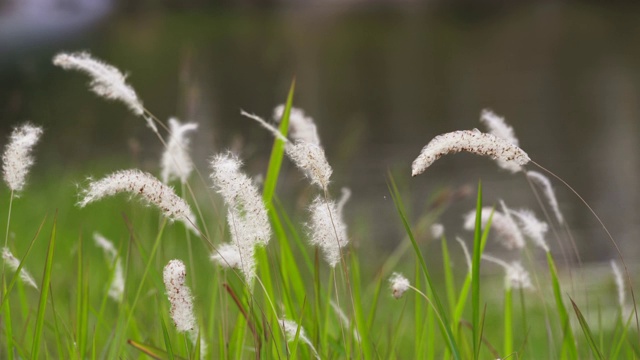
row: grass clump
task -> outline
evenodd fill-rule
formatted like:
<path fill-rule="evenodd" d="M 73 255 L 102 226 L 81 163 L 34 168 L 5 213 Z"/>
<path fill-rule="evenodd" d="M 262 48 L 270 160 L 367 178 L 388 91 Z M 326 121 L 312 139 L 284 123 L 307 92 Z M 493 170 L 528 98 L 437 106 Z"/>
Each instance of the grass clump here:
<path fill-rule="evenodd" d="M 171 119 L 168 127 L 147 109 L 119 70 L 84 53 L 57 55 L 56 65 L 91 75 L 91 89 L 101 96 L 125 103 L 133 113 L 143 119 L 165 147 L 158 176 L 135 169 L 116 171 L 77 190 L 60 185 L 80 176 L 73 173 L 23 192 L 14 204 L 15 186 L 10 185 L 5 245 L 3 270 L 0 358 L 53 358 L 90 359 L 147 357 L 162 359 L 243 358 L 362 358 L 478 359 L 489 358 L 634 358 L 638 357 L 634 309 L 625 304 L 625 290 L 633 291 L 625 264 L 624 271 L 613 265 L 618 300 L 605 291 L 581 297 L 556 261 L 547 237 L 549 228 L 562 241 L 556 228 L 567 227 L 547 177 L 524 168 L 536 165 L 520 147 L 513 129 L 490 110 L 481 114 L 491 133 L 459 131 L 435 137 L 413 162 L 412 176 L 424 173 L 431 164 L 446 154 L 465 151 L 494 158 L 499 166 L 542 187 L 544 196 L 543 213 L 550 206 L 555 217 L 539 220 L 532 210 L 508 208 L 504 201 L 485 202 L 480 181 L 474 206 L 460 230 L 472 231 L 469 245 L 461 235 L 453 245 L 446 238 L 451 231 L 438 223 L 445 208 L 437 198 L 427 212 L 413 216 L 403 182 L 409 174 L 387 174 L 388 190 L 398 215 L 396 249 L 381 262 L 371 262 L 358 246 L 344 216 L 351 190 L 344 188 L 336 198 L 331 169 L 312 118 L 293 106 L 295 82 L 291 86 L 285 103 L 274 110 L 279 126 L 243 111 L 275 136 L 263 184 L 243 172 L 240 156 L 224 151 L 212 158 L 210 182 L 190 160 L 187 137 L 198 125 Z M 286 155 L 310 182 L 303 212 L 292 211 L 279 199 L 278 181 Z M 154 210 L 122 197 L 96 201 L 122 192 L 142 200 Z M 608 325 L 592 319 L 608 311 L 618 314 Z M 505 272 L 504 279 L 489 275 L 496 264 Z M 489 243 L 500 255 L 490 255 L 485 252 Z M 35 275 L 32 285 L 27 276 L 26 264 Z M 56 204 L 39 212 L 42 203 Z M 87 246 L 86 238 L 94 239 L 95 246 Z M 597 313 L 590 305 L 597 299 Z M 544 254 L 546 266 L 538 260 Z"/>

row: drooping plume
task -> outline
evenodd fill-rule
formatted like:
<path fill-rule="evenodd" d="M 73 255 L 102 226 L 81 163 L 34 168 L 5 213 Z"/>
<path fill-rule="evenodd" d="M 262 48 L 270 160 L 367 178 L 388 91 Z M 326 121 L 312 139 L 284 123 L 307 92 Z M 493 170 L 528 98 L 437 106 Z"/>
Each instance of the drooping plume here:
<path fill-rule="evenodd" d="M 193 299 L 189 287 L 185 285 L 186 275 L 186 266 L 179 260 L 171 260 L 165 267 L 163 273 L 163 278 L 167 294 L 170 304 L 170 315 L 174 322 L 176 327 L 179 332 L 191 332 L 196 330 L 196 320 L 193 311 Z"/>
<path fill-rule="evenodd" d="M 483 109 L 481 115 L 480 122 L 484 124 L 487 128 L 488 132 L 511 143 L 516 146 L 519 146 L 519 141 L 515 134 L 514 129 L 506 123 L 504 117 L 499 116 L 492 111 L 488 109 Z"/>
<path fill-rule="evenodd" d="M 564 218 L 559 208 L 558 202 L 554 191 L 550 181 L 547 177 L 540 173 L 535 171 L 527 171 L 526 174 L 529 179 L 534 183 L 541 187 L 544 195 L 548 202 L 559 224 L 564 224 Z"/>
<path fill-rule="evenodd" d="M 525 244 L 524 239 L 520 230 L 517 225 L 510 216 L 498 211 L 494 211 L 492 219 L 491 228 L 498 236 L 498 238 L 507 249 L 522 248 Z M 464 227 L 466 230 L 473 231 L 475 228 L 475 219 L 476 213 L 474 209 L 465 216 Z M 489 207 L 485 207 L 482 209 L 481 222 L 483 229 L 486 225 L 493 209 Z"/>
<path fill-rule="evenodd" d="M 617 291 L 618 295 L 618 300 L 621 311 L 624 311 L 626 308 L 626 299 L 625 282 L 621 270 L 615 261 L 612 260 L 611 263 L 612 273 L 613 273 Z"/>
<path fill-rule="evenodd" d="M 242 110 L 241 114 L 256 121 L 265 128 L 277 138 L 286 142 L 285 151 L 287 155 L 303 172 L 312 184 L 316 185 L 324 191 L 326 191 L 330 182 L 330 178 L 332 174 L 332 169 L 328 162 L 323 148 L 319 145 L 305 141 L 300 141 L 292 142 L 282 135 L 279 130 L 256 115 L 247 113 Z"/>
<path fill-rule="evenodd" d="M 522 266 L 519 261 L 515 261 L 508 263 L 500 259 L 483 253 L 482 259 L 496 264 L 504 268 L 505 272 L 505 288 L 510 289 L 532 289 L 534 288 L 529 274 Z"/>
<path fill-rule="evenodd" d="M 115 264 L 113 276 L 109 285 L 108 294 L 115 302 L 121 302 L 123 297 L 125 284 L 123 267 L 121 258 L 118 257 L 118 252 L 113 243 L 98 233 L 93 233 L 94 241 L 97 246 L 102 249 L 106 257 L 110 264 Z"/>
<path fill-rule="evenodd" d="M 2 250 L 2 257 L 5 263 L 10 270 L 15 272 L 18 268 L 20 264 L 20 260 L 15 257 L 8 248 L 4 247 Z M 38 287 L 34 279 L 24 266 L 23 266 L 19 274 L 21 280 L 26 284 L 32 287 L 38 291 Z"/>
<path fill-rule="evenodd" d="M 79 52 L 75 53 L 61 53 L 56 55 L 53 59 L 53 64 L 67 70 L 77 70 L 86 73 L 91 78 L 90 89 L 99 96 L 111 100 L 122 101 L 136 116 L 144 116 L 148 126 L 155 132 L 158 132 L 156 125 L 150 117 L 144 115 L 144 108 L 134 89 L 126 83 L 126 76 L 117 68 L 92 57 L 88 52 Z"/>
<path fill-rule="evenodd" d="M 389 280 L 391 286 L 392 292 L 393 297 L 397 299 L 403 296 L 404 293 L 409 289 L 410 283 L 408 279 L 401 274 L 394 272 Z"/>
<path fill-rule="evenodd" d="M 297 142 L 297 141 L 309 143 L 319 146 L 321 146 L 320 139 L 317 131 L 317 127 L 313 119 L 305 114 L 303 110 L 298 108 L 292 107 L 290 111 L 289 122 L 289 135 L 293 142 Z M 278 124 L 283 116 L 285 105 L 282 104 L 274 108 L 273 118 Z"/>
<path fill-rule="evenodd" d="M 240 171 L 241 161 L 231 153 L 217 155 L 211 162 L 212 172 L 211 176 L 214 186 L 221 195 L 228 207 L 228 214 L 227 218 L 232 239 L 230 246 L 221 247 L 218 251 L 212 255 L 212 259 L 221 264 L 225 262 L 227 267 L 235 267 L 239 265 L 247 282 L 251 284 L 255 274 L 254 247 L 263 246 L 269 242 L 271 235 L 271 228 L 266 209 L 258 190 L 250 178 Z M 224 255 L 230 255 L 229 260 Z"/>
<path fill-rule="evenodd" d="M 26 177 L 30 169 L 34 162 L 31 152 L 33 148 L 38 141 L 43 131 L 42 128 L 27 123 L 14 129 L 10 137 L 9 143 L 6 146 L 3 155 L 3 172 L 4 180 L 10 189 L 17 193 L 23 190 L 26 183 Z"/>
<path fill-rule="evenodd" d="M 116 172 L 98 180 L 90 182 L 89 187 L 81 192 L 82 199 L 77 203 L 81 207 L 105 197 L 115 195 L 119 193 L 128 193 L 133 196 L 137 195 L 148 203 L 157 207 L 163 212 L 163 215 L 171 220 L 177 220 L 182 222 L 190 229 L 198 235 L 198 232 L 194 225 L 196 219 L 187 203 L 175 193 L 172 188 L 164 184 L 150 174 L 141 171 L 136 169 L 131 170 L 124 170 Z"/>
<path fill-rule="evenodd" d="M 499 138 L 501 138 L 516 146 L 519 146 L 519 142 L 512 127 L 506 124 L 505 119 L 497 115 L 490 110 L 486 109 L 481 112 L 480 121 L 486 126 L 490 134 L 492 134 Z M 506 162 L 499 159 L 496 159 L 497 164 L 502 168 L 514 173 L 518 172 L 522 170 L 521 166 L 514 162 Z"/>
<path fill-rule="evenodd" d="M 313 201 L 309 209 L 311 216 L 311 220 L 308 225 L 310 236 L 310 243 L 321 248 L 325 258 L 329 265 L 333 267 L 340 261 L 341 253 L 341 249 L 348 244 L 347 228 L 342 218 L 341 210 L 339 212 L 335 202 L 318 196 Z"/>
<path fill-rule="evenodd" d="M 199 124 L 193 123 L 187 123 L 183 124 L 173 117 L 169 119 L 170 132 L 171 134 L 161 161 L 162 169 L 161 175 L 162 181 L 166 184 L 173 179 L 177 178 L 184 184 L 193 170 L 194 166 L 193 162 L 189 154 L 189 140 L 186 136 L 187 133 L 196 130 Z"/>
<path fill-rule="evenodd" d="M 456 131 L 439 135 L 434 138 L 422 149 L 420 155 L 412 162 L 412 177 L 422 173 L 432 164 L 442 156 L 452 153 L 456 153 L 464 151 L 502 161 L 508 164 L 523 166 L 530 162 L 528 155 L 521 149 L 508 141 L 491 134 L 483 133 L 476 129 L 474 130 L 464 130 Z"/>

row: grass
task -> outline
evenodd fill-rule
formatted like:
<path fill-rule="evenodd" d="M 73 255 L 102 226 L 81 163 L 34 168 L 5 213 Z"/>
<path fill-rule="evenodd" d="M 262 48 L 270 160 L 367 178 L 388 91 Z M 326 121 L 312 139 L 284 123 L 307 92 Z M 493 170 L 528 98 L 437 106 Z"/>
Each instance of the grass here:
<path fill-rule="evenodd" d="M 11 208 L 7 234 L 12 233 L 8 246 L 21 260 L 18 272 L 23 266 L 38 274 L 39 290 L 25 287 L 17 275 L 5 269 L 2 294 L 0 358 L 58 358 L 81 359 L 134 358 L 181 359 L 214 358 L 315 358 L 332 359 L 396 359 L 419 358 L 431 359 L 540 358 L 574 359 L 593 358 L 638 358 L 637 334 L 630 314 L 619 308 L 611 291 L 590 292 L 581 298 L 555 263 L 553 253 L 546 253 L 547 267 L 533 260 L 525 266 L 538 280 L 535 290 L 505 287 L 501 276 L 492 276 L 480 259 L 491 238 L 491 219 L 483 228 L 479 212 L 485 204 L 481 184 L 478 185 L 470 270 L 465 268 L 462 250 L 444 237 L 430 241 L 426 231 L 444 210 L 434 195 L 431 210 L 412 216 L 413 203 L 405 203 L 410 198 L 404 174 L 387 174 L 389 192 L 397 213 L 397 241 L 394 253 L 350 246 L 343 252 L 341 261 L 334 269 L 326 265 L 319 250 L 306 244 L 306 213 L 280 201 L 277 187 L 285 146 L 277 139 L 272 147 L 263 193 L 274 235 L 269 245 L 257 251 L 258 279 L 251 291 L 235 271 L 221 269 L 210 261 L 211 245 L 228 241 L 229 232 L 220 198 L 212 197 L 206 181 L 192 180 L 190 191 L 181 191 L 190 203 L 197 202 L 207 239 L 188 236 L 182 224 L 168 222 L 154 210 L 122 197 L 104 200 L 80 210 L 75 205 L 76 189 L 73 185 L 85 176 L 85 172 L 33 178 L 32 183 L 20 198 L 4 197 Z M 187 282 L 195 296 L 195 311 L 198 323 L 195 340 L 177 332 L 172 322 L 162 277 L 163 266 L 175 257 L 187 263 Z M 116 268 L 90 240 L 96 230 L 114 241 L 124 265 L 125 291 L 121 303 L 106 295 Z M 387 278 L 395 271 L 411 275 L 412 292 L 397 300 L 391 297 Z M 295 89 L 292 83 L 280 129 L 285 134 Z M 284 317 L 299 324 L 292 337 L 284 333 L 279 321 Z M 620 314 L 609 324 L 594 319 L 606 311 Z"/>

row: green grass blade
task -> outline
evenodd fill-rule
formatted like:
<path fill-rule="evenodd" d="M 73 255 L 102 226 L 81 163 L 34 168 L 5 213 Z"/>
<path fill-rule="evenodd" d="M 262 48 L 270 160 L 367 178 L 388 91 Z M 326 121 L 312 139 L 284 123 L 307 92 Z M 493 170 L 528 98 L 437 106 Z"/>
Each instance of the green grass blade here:
<path fill-rule="evenodd" d="M 504 349 L 503 356 L 509 356 L 513 351 L 513 307 L 512 302 L 513 296 L 513 292 L 511 286 L 505 290 L 504 307 Z"/>
<path fill-rule="evenodd" d="M 169 360 L 175 360 L 172 347 L 169 335 L 164 317 L 165 316 L 162 316 L 161 321 L 163 336 L 164 341 L 166 349 L 167 349 L 166 352 Z"/>
<path fill-rule="evenodd" d="M 444 334 L 447 346 L 456 360 L 461 359 L 459 349 L 450 327 L 447 316 L 437 294 L 423 256 L 418 244 L 414 237 L 410 226 L 405 214 L 404 207 L 401 200 L 400 195 L 393 177 L 389 172 L 388 176 L 389 180 L 388 187 L 397 211 L 400 217 L 406 232 L 411 242 L 424 276 L 433 294 L 433 302 L 435 305 L 437 311 L 445 324 L 440 324 L 441 330 Z"/>
<path fill-rule="evenodd" d="M 600 360 L 604 360 L 604 358 L 597 346 L 587 322 L 575 302 L 570 297 L 570 300 L 581 327 L 593 354 L 596 358 Z"/>
<path fill-rule="evenodd" d="M 551 275 L 553 289 L 557 312 L 560 318 L 563 334 L 562 356 L 563 358 L 567 352 L 571 359 L 577 359 L 577 350 L 568 314 L 562 298 L 562 294 L 558 278 L 556 267 L 551 254 L 547 251 L 547 259 L 549 268 Z"/>
<path fill-rule="evenodd" d="M 56 236 L 57 215 L 56 215 L 53 222 L 53 226 L 49 242 L 43 277 L 40 289 L 41 291 L 37 315 L 36 324 L 34 331 L 31 355 L 32 359 L 39 359 L 40 344 L 44 327 L 44 321 L 49 290 L 49 286 L 51 281 L 51 276 Z"/>
<path fill-rule="evenodd" d="M 269 165 L 265 179 L 263 191 L 263 200 L 268 208 L 271 208 L 271 201 L 276 189 L 279 174 L 284 154 L 285 145 L 284 141 L 276 138 L 273 145 L 269 162 Z M 279 128 L 280 132 L 286 137 L 288 132 L 289 124 L 289 118 L 293 102 L 293 98 L 295 87 L 295 78 L 291 84 Z"/>
<path fill-rule="evenodd" d="M 442 251 L 443 265 L 443 270 L 445 278 L 445 283 L 447 299 L 450 313 L 451 316 L 454 317 L 455 305 L 456 302 L 455 297 L 455 283 L 451 263 L 447 242 L 445 237 L 443 236 L 441 240 Z"/>
<path fill-rule="evenodd" d="M 170 360 L 169 354 L 164 350 L 158 348 L 152 345 L 140 343 L 130 339 L 126 342 L 133 347 L 154 359 L 161 360 Z M 180 357 L 174 356 L 173 359 L 176 360 L 186 360 Z"/>
<path fill-rule="evenodd" d="M 25 254 L 22 258 L 19 265 L 9 283 L 3 297 L 0 307 L 4 307 L 9 297 L 10 292 L 15 284 L 20 278 L 20 273 L 24 265 L 26 259 L 30 253 L 32 249 L 36 239 L 37 239 L 43 227 L 46 220 L 46 216 L 39 226 L 34 237 L 33 237 Z"/>
<path fill-rule="evenodd" d="M 475 226 L 473 247 L 471 280 L 472 284 L 471 294 L 472 298 L 472 324 L 474 359 L 479 359 L 480 343 L 481 339 L 480 332 L 480 274 L 481 254 L 482 218 L 482 185 L 480 180 L 478 186 Z"/>
<path fill-rule="evenodd" d="M 11 316 L 11 307 L 9 302 L 7 302 L 3 309 L 3 316 L 2 323 L 5 337 L 7 353 L 7 358 L 11 360 L 14 359 L 13 330 L 13 326 Z M 6 284 L 3 284 L 3 292 L 7 298 Z M 17 271 L 16 274 L 20 274 Z"/>
<path fill-rule="evenodd" d="M 608 357 L 611 359 L 617 359 L 620 352 L 623 344 L 627 338 L 627 334 L 629 329 L 631 325 L 631 323 L 634 318 L 634 314 L 632 311 L 629 315 L 627 320 L 625 324 L 623 324 L 623 329 L 620 336 L 619 336 L 615 346 L 612 348 L 611 355 Z M 622 316 L 621 314 L 620 317 Z"/>

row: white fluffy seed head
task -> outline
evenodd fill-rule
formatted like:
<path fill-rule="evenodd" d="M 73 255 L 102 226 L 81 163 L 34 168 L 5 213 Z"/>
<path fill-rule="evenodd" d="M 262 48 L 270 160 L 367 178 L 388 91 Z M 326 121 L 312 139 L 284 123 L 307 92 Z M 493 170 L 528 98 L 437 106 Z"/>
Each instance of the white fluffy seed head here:
<path fill-rule="evenodd" d="M 534 288 L 531 281 L 529 273 L 523 268 L 520 262 L 515 261 L 510 264 L 499 258 L 486 254 L 482 254 L 482 259 L 496 264 L 502 267 L 505 271 L 505 289 L 513 289 L 511 288 L 519 289 L 532 289 Z"/>
<path fill-rule="evenodd" d="M 483 109 L 481 115 L 480 122 L 484 124 L 489 132 L 490 133 L 511 143 L 516 146 L 519 146 L 519 141 L 515 134 L 514 129 L 506 123 L 504 117 L 499 116 L 489 109 Z"/>
<path fill-rule="evenodd" d="M 5 263 L 10 270 L 15 272 L 18 268 L 20 264 L 20 260 L 15 257 L 8 248 L 4 247 L 2 250 L 2 257 Z M 21 280 L 26 284 L 32 287 L 38 291 L 38 287 L 36 284 L 35 280 L 27 270 L 24 266 L 23 266 L 19 274 Z"/>
<path fill-rule="evenodd" d="M 108 292 L 109 297 L 117 302 L 121 302 L 123 297 L 125 284 L 124 273 L 121 258 L 118 257 L 118 252 L 112 242 L 110 241 L 100 234 L 96 232 L 93 236 L 96 246 L 102 249 L 106 257 L 111 264 L 115 263 L 113 271 L 113 276 L 110 282 Z"/>
<path fill-rule="evenodd" d="M 443 225 L 439 223 L 435 223 L 431 225 L 430 229 L 431 237 L 434 239 L 440 239 L 444 234 L 444 230 L 445 230 Z"/>
<path fill-rule="evenodd" d="M 193 311 L 193 300 L 190 289 L 185 285 L 186 273 L 186 266 L 179 260 L 171 260 L 165 267 L 163 273 L 163 278 L 168 298 L 171 306 L 170 310 L 170 314 L 179 332 L 192 331 L 196 329 L 196 320 Z"/>
<path fill-rule="evenodd" d="M 548 230 L 548 226 L 546 222 L 539 220 L 531 210 L 525 209 L 521 209 L 510 212 L 518 219 L 523 234 L 533 241 L 534 244 L 542 249 L 546 252 L 550 251 L 549 247 L 545 239 L 545 235 Z"/>
<path fill-rule="evenodd" d="M 508 249 L 520 249 L 524 247 L 525 243 L 521 232 L 517 225 L 510 216 L 494 210 L 491 224 L 491 228 L 497 235 L 502 244 Z M 476 213 L 474 209 L 465 216 L 464 226 L 465 230 L 474 231 L 475 227 L 475 221 Z M 481 224 L 484 229 L 486 225 L 493 209 L 489 207 L 485 207 L 482 209 L 481 220 Z"/>
<path fill-rule="evenodd" d="M 271 228 L 266 208 L 258 189 L 250 178 L 240 171 L 242 164 L 240 160 L 236 156 L 231 153 L 226 153 L 215 156 L 211 162 L 211 166 L 212 170 L 211 177 L 214 187 L 223 198 L 228 207 L 233 210 L 236 221 L 243 220 L 243 232 L 241 237 L 254 244 L 261 245 L 265 245 L 269 242 L 271 235 Z"/>
<path fill-rule="evenodd" d="M 391 286 L 392 294 L 394 298 L 398 299 L 403 296 L 403 295 L 410 287 L 410 283 L 408 279 L 401 274 L 394 272 L 389 280 Z"/>
<path fill-rule="evenodd" d="M 289 136 L 295 143 L 296 141 L 311 143 L 320 146 L 320 139 L 317 131 L 317 127 L 313 119 L 305 114 L 303 110 L 299 108 L 292 107 L 290 111 L 289 122 Z M 285 105 L 283 104 L 274 108 L 273 116 L 273 120 L 279 123 L 283 115 Z"/>
<path fill-rule="evenodd" d="M 76 53 L 61 53 L 56 55 L 53 59 L 54 64 L 66 70 L 77 70 L 85 73 L 91 77 L 90 89 L 99 96 L 111 100 L 115 100 L 122 101 L 137 116 L 143 115 L 144 109 L 142 104 L 133 88 L 126 83 L 126 76 L 119 70 L 113 66 L 94 58 L 88 52 L 78 52 Z M 154 122 L 147 119 L 147 124 L 156 132 L 158 132 Z"/>
<path fill-rule="evenodd" d="M 554 191 L 550 181 L 547 177 L 540 173 L 535 171 L 527 171 L 526 174 L 531 181 L 539 186 L 543 189 L 543 193 L 553 211 L 556 218 L 559 224 L 564 224 L 564 218 L 562 213 L 559 208 L 558 202 Z"/>
<path fill-rule="evenodd" d="M 88 188 L 81 191 L 82 198 L 78 203 L 79 207 L 83 207 L 90 203 L 97 201 L 105 197 L 115 195 L 119 193 L 128 193 L 133 196 L 137 195 L 148 203 L 157 207 L 163 212 L 163 215 L 171 220 L 178 220 L 185 224 L 189 229 L 198 234 L 197 230 L 194 225 L 196 219 L 187 203 L 175 193 L 172 188 L 164 184 L 150 174 L 141 171 L 136 169 L 131 170 L 122 170 L 109 175 L 99 180 L 91 181 Z"/>
<path fill-rule="evenodd" d="M 505 286 L 509 288 L 518 289 L 532 289 L 534 288 L 529 274 L 522 266 L 520 262 L 514 261 L 510 265 L 506 270 L 506 275 Z"/>
<path fill-rule="evenodd" d="M 22 191 L 26 183 L 26 177 L 30 169 L 34 162 L 31 152 L 33 148 L 38 141 L 43 132 L 42 128 L 27 123 L 15 128 L 11 134 L 9 141 L 5 148 L 2 159 L 3 163 L 3 172 L 4 180 L 9 188 L 16 193 Z"/>
<path fill-rule="evenodd" d="M 327 190 L 330 182 L 330 178 L 332 174 L 332 169 L 326 158 L 324 150 L 321 146 L 305 142 L 298 142 L 294 143 L 288 143 L 285 149 L 287 156 L 295 163 L 297 167 L 301 169 L 310 182 L 325 191 Z"/>
<path fill-rule="evenodd" d="M 165 150 L 162 156 L 161 163 L 161 176 L 162 180 L 165 184 L 175 178 L 180 180 L 184 184 L 193 170 L 194 166 L 193 162 L 189 154 L 189 139 L 185 136 L 189 132 L 194 131 L 198 128 L 198 124 L 194 123 L 181 123 L 175 118 L 169 118 L 170 133 L 170 137 Z"/>
<path fill-rule="evenodd" d="M 311 216 L 310 222 L 307 224 L 310 234 L 310 243 L 321 248 L 325 258 L 331 267 L 335 267 L 340 260 L 341 256 L 341 248 L 347 246 L 348 242 L 347 228 L 343 220 L 341 211 L 339 211 L 335 202 L 331 200 L 326 200 L 318 195 L 313 201 L 309 209 Z"/>
<path fill-rule="evenodd" d="M 515 166 L 525 166 L 530 160 L 527 154 L 517 146 L 508 141 L 491 134 L 483 133 L 476 129 L 474 130 L 464 130 L 456 131 L 439 135 L 434 138 L 422 149 L 420 155 L 412 162 L 412 177 L 422 173 L 432 164 L 442 156 L 452 153 L 456 153 L 464 151 L 483 156 L 487 156 L 495 160 L 499 160 L 507 164 Z"/>
<path fill-rule="evenodd" d="M 271 228 L 266 209 L 258 190 L 252 180 L 240 171 L 242 163 L 236 156 L 230 153 L 215 156 L 211 163 L 212 171 L 211 177 L 215 187 L 221 195 L 228 207 L 228 214 L 227 218 L 232 242 L 227 246 L 221 247 L 218 252 L 212 255 L 212 259 L 225 267 L 240 268 L 250 287 L 255 274 L 255 263 L 254 254 L 256 246 L 264 246 L 269 242 L 271 235 Z"/>
<path fill-rule="evenodd" d="M 624 311 L 626 307 L 626 298 L 625 283 L 622 272 L 616 262 L 612 260 L 611 262 L 611 266 L 618 294 L 618 300 L 621 311 Z"/>

